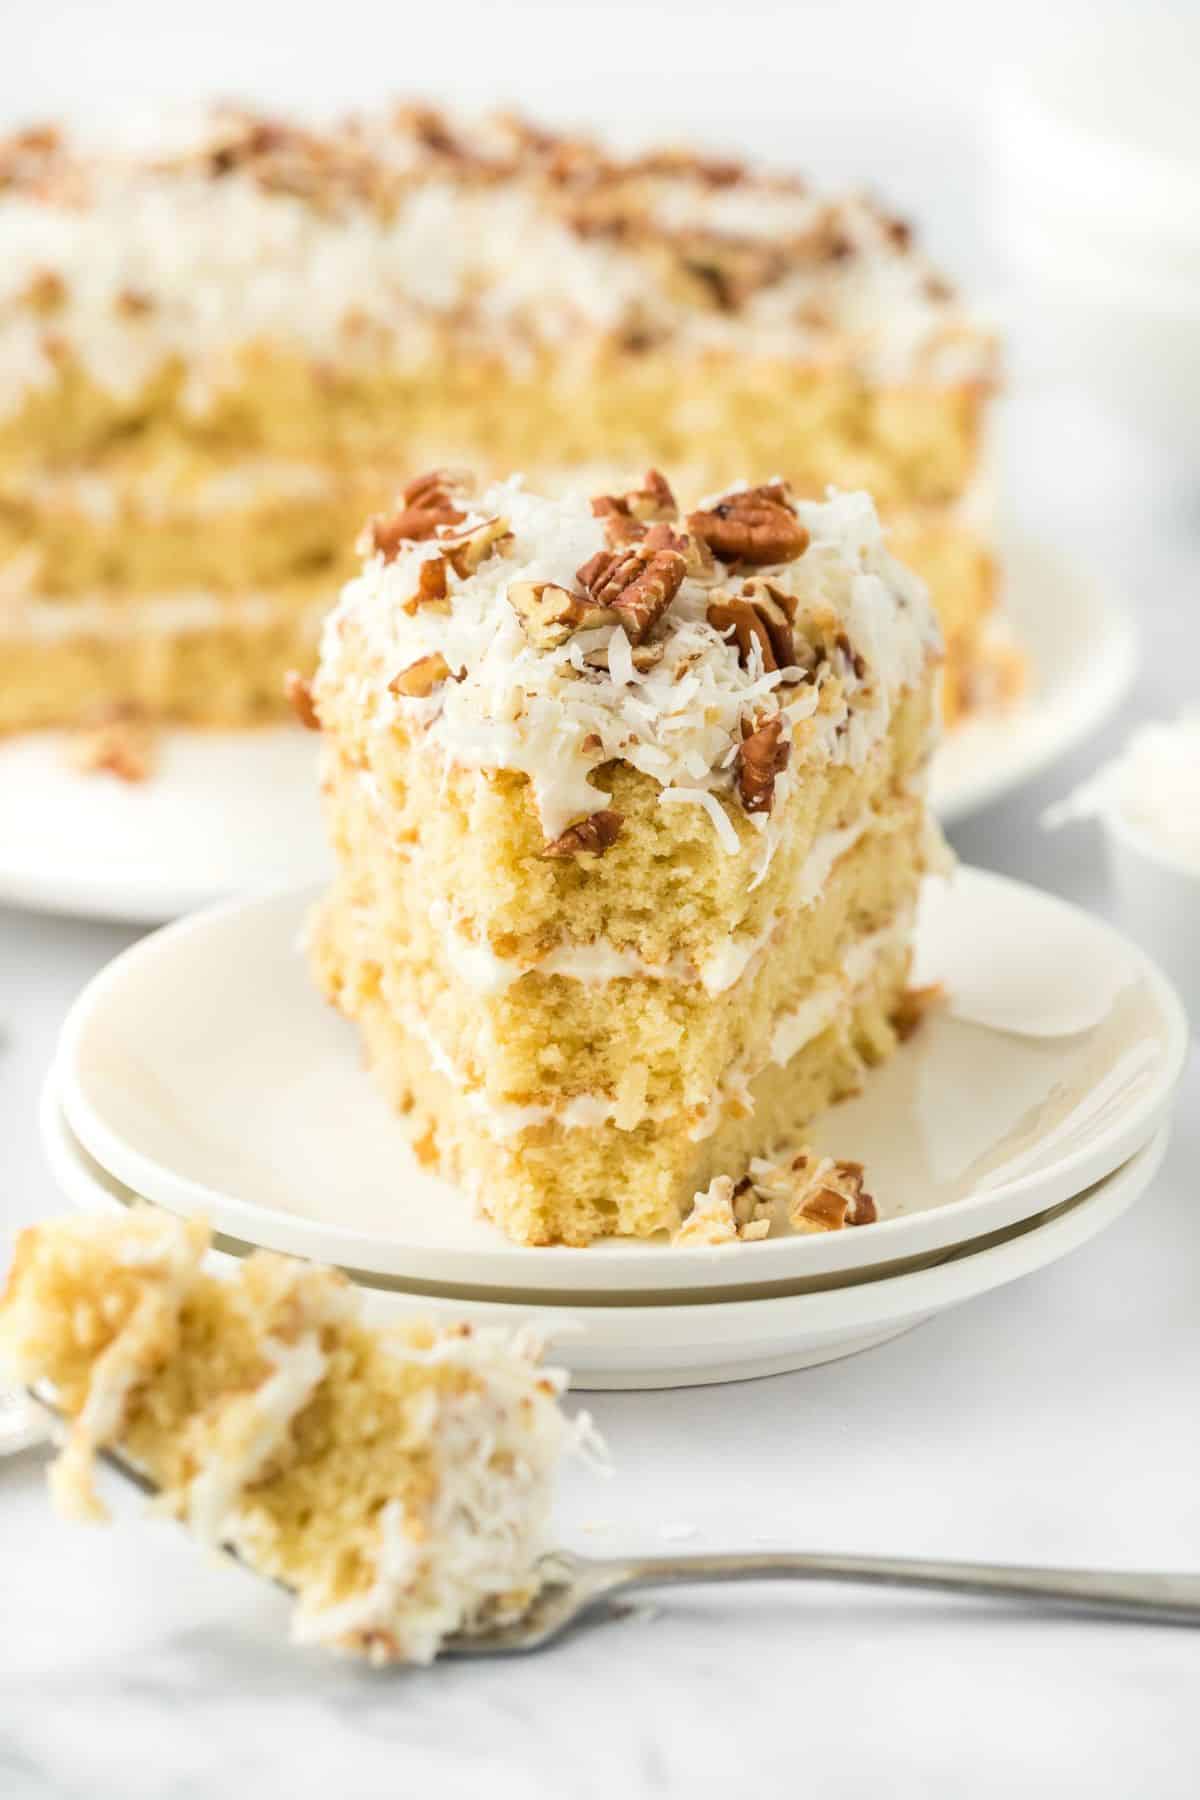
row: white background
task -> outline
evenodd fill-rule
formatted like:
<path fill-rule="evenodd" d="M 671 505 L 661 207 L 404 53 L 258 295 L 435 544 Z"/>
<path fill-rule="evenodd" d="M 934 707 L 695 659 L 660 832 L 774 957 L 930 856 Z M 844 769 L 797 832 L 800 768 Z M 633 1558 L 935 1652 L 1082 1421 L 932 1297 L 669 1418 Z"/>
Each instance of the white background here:
<path fill-rule="evenodd" d="M 282 1638 L 284 1603 L 228 1566 L 206 1564 L 171 1527 L 125 1522 L 109 1534 L 68 1528 L 50 1519 L 33 1458 L 0 1469 L 0 1796 L 188 1800 L 249 1794 L 588 1796 L 808 1794 L 858 1800 L 1060 1794 L 1170 1800 L 1197 1792 L 1199 1638 L 1184 1631 L 1075 1623 L 929 1601 L 764 1590 L 721 1599 L 673 1597 L 655 1619 L 606 1627 L 536 1662 L 382 1677 L 291 1651 Z M 873 184 L 916 214 L 941 258 L 991 300 L 1012 332 L 1012 384 L 1000 459 L 1009 511 L 1099 568 L 1137 614 L 1143 666 L 1125 716 L 1042 782 L 956 831 L 959 853 L 1110 911 L 1104 872 L 1089 830 L 1046 836 L 1037 817 L 1140 718 L 1198 697 L 1200 524 L 1190 478 L 1074 386 L 1027 373 L 1022 348 L 1034 301 L 1010 281 L 990 229 L 981 91 L 999 66 L 1044 53 L 1051 7 L 890 4 L 704 9 L 681 5 L 238 6 L 8 0 L 0 8 L 0 117 L 86 116 L 211 92 L 333 109 L 397 91 L 524 101 L 546 114 L 644 137 L 686 130 Z M 563 1530 L 580 1548 L 661 1547 L 672 1523 L 696 1527 L 687 1548 L 778 1545 L 1200 1568 L 1200 1233 L 1195 1216 L 1200 1070 L 1192 1057 L 1172 1151 L 1152 1194 L 1102 1240 L 1059 1266 L 848 1363 L 770 1382 L 690 1393 L 604 1397 L 593 1404 L 617 1460 L 613 1481 L 574 1478 L 563 1503 Z M 12 914 L 0 915 L 0 1210 L 11 1226 L 56 1209 L 35 1137 L 35 1100 L 65 1004 L 131 932 Z M 1092 5 L 1088 29 L 1131 8 Z M 1059 35 L 1081 17 L 1052 9 Z"/>

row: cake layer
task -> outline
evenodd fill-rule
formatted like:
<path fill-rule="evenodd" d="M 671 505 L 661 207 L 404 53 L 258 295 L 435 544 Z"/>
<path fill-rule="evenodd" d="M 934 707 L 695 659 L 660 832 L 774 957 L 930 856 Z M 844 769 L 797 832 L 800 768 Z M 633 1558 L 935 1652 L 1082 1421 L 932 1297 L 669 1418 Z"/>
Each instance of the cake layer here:
<path fill-rule="evenodd" d="M 64 602 L 4 600 L 0 605 L 0 732 L 68 725 L 108 706 L 128 706 L 150 717 L 217 726 L 253 724 L 284 716 L 284 681 L 289 670 L 311 668 L 327 597 L 323 582 L 255 595 L 173 594 L 142 598 L 95 596 Z"/>
<path fill-rule="evenodd" d="M 381 995 L 361 998 L 356 1014 L 374 1075 L 401 1117 L 421 1159 L 472 1190 L 483 1212 L 517 1242 L 581 1244 L 613 1233 L 643 1236 L 677 1229 L 697 1193 L 717 1174 L 744 1174 L 751 1158 L 797 1143 L 806 1123 L 828 1104 L 858 1090 L 865 1066 L 883 1059 L 897 1043 L 891 1019 L 900 1009 L 908 977 L 909 949 L 904 939 L 882 943 L 864 979 L 836 993 L 828 1022 L 829 1003 L 780 1018 L 782 1061 L 769 1060 L 760 1070 L 731 1069 L 699 1136 L 694 1115 L 656 1116 L 629 1130 L 609 1121 L 568 1124 L 547 1120 L 494 1133 L 460 1087 L 436 1066 L 428 1044 L 400 1025 Z M 801 1043 L 786 1057 L 788 1027 Z"/>
<path fill-rule="evenodd" d="M 95 1452 L 113 1444 L 164 1491 L 162 1502 L 209 1544 L 233 1546 L 242 1560 L 295 1592 L 294 1636 L 382 1661 L 431 1661 L 447 1634 L 521 1615 L 533 1597 L 557 1464 L 573 1436 L 556 1404 L 564 1378 L 538 1366 L 538 1344 L 463 1326 L 409 1325 L 382 1333 L 359 1322 L 356 1293 L 342 1275 L 260 1252 L 250 1256 L 227 1281 L 202 1272 L 208 1228 L 147 1209 L 119 1217 L 68 1219 L 22 1233 L 0 1309 L 0 1351 L 17 1381 L 51 1386 L 69 1432 L 51 1479 L 59 1502 L 74 1515 L 103 1515 L 91 1481 Z"/>
<path fill-rule="evenodd" d="M 916 247 L 908 227 L 858 196 L 830 200 L 798 180 L 670 152 L 618 159 L 594 146 L 500 119 L 469 128 L 416 108 L 321 133 L 224 109 L 199 118 L 145 155 L 73 145 L 54 129 L 20 133 L 0 143 L 0 413 L 7 417 L 1 454 L 23 463 L 32 445 L 53 458 L 90 453 L 157 418 L 239 445 L 303 454 L 335 440 L 362 447 L 359 427 L 419 430 L 424 396 L 447 393 L 435 406 L 439 457 L 455 440 L 445 429 L 462 409 L 472 442 L 487 441 L 486 414 L 511 422 L 557 410 L 541 396 L 547 357 L 573 400 L 596 357 L 605 376 L 627 368 L 627 389 L 611 399 L 617 455 L 690 454 L 695 436 L 717 425 L 696 388 L 692 419 L 679 414 L 674 442 L 635 438 L 624 421 L 679 406 L 682 358 L 689 376 L 711 354 L 731 370 L 747 359 L 746 413 L 797 411 L 798 426 L 818 431 L 854 390 L 824 384 L 824 372 L 846 373 L 862 388 L 906 394 L 932 386 L 968 394 L 992 381 L 995 347 Z M 909 438 L 931 435 L 904 399 L 882 402 L 875 430 L 910 460 Z M 486 364 L 516 380 L 488 406 Z M 801 372 L 796 391 L 778 392 L 779 369 Z M 409 417 L 395 384 L 413 380 Z M 518 458 L 531 446 L 505 440 L 502 453 Z M 745 445 L 741 468 L 765 467 Z"/>
<path fill-rule="evenodd" d="M 82 467 L 32 471 L 0 478 L 0 585 L 50 599 L 107 591 L 112 601 L 186 588 L 238 593 L 304 580 L 326 579 L 331 595 L 350 572 L 353 544 L 364 518 L 394 491 L 394 480 L 364 468 L 352 474 L 319 463 L 223 458 L 218 454 L 189 452 L 173 457 L 123 445 L 120 453 Z"/>
<path fill-rule="evenodd" d="M 526 469 L 537 476 L 601 462 L 628 470 L 651 462 L 690 463 L 705 490 L 727 485 L 738 468 L 788 476 L 800 493 L 820 497 L 829 485 L 868 488 L 885 511 L 904 504 L 945 502 L 961 492 L 975 472 L 986 393 L 975 386 L 871 387 L 854 373 L 764 356 L 750 344 L 737 353 L 655 354 L 600 347 L 582 365 L 576 356 L 540 354 L 519 368 L 444 331 L 441 342 L 428 344 L 419 369 L 333 373 L 269 343 L 238 354 L 200 417 L 186 411 L 183 367 L 124 398 L 106 394 L 83 370 L 68 367 L 30 394 L 10 421 L 0 417 L 0 481 L 35 466 L 102 463 L 114 442 L 148 459 L 268 457 L 318 462 L 340 470 L 396 465 L 398 449 L 407 472 L 455 458 L 483 470 Z"/>
<path fill-rule="evenodd" d="M 871 825 L 843 854 L 809 904 L 780 914 L 774 930 L 731 985 L 712 993 L 701 981 L 630 974 L 597 981 L 531 972 L 497 992 L 482 994 L 445 963 L 444 940 L 422 909 L 410 929 L 392 930 L 395 914 L 372 895 L 365 862 L 355 860 L 353 878 L 338 881 L 312 932 L 311 957 L 327 994 L 352 1019 L 376 995 L 399 1025 L 422 1042 L 431 1060 L 461 1088 L 485 1130 L 500 1134 L 526 1117 L 610 1118 L 628 1130 L 649 1116 L 690 1113 L 701 1132 L 713 1097 L 731 1066 L 756 1068 L 768 1060 L 783 1019 L 809 1011 L 814 997 L 836 988 L 860 944 L 898 923 L 907 933 L 922 869 L 921 803 L 910 800 Z"/>

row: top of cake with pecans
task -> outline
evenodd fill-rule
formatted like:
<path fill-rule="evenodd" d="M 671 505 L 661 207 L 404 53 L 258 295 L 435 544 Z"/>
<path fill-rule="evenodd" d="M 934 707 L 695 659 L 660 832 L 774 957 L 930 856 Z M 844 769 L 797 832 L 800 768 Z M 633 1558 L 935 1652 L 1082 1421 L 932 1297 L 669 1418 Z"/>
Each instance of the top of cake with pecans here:
<path fill-rule="evenodd" d="M 296 696 L 309 724 L 348 681 L 367 710 L 366 730 L 400 729 L 461 767 L 521 772 L 530 782 L 549 856 L 602 855 L 621 833 L 605 771 L 622 762 L 658 784 L 660 803 L 693 803 L 707 810 L 722 847 L 734 852 L 757 833 L 769 858 L 773 815 L 807 765 L 861 762 L 886 732 L 899 694 L 916 684 L 941 646 L 924 587 L 887 551 L 872 501 L 864 494 L 833 495 L 823 503 L 795 499 L 782 481 L 736 487 L 681 514 L 665 475 L 654 469 L 630 492 L 550 499 L 527 492 L 518 478 L 477 490 L 469 475 L 440 469 L 410 482 L 391 512 L 369 521 L 360 543 L 365 565 L 327 621 L 315 693 Z"/>
<path fill-rule="evenodd" d="M 907 224 L 862 195 L 829 198 L 798 178 L 674 149 L 618 158 L 587 138 L 544 131 L 510 115 L 463 123 L 425 106 L 403 106 L 339 125 L 317 127 L 227 106 L 171 115 L 134 144 L 90 143 L 51 125 L 0 137 L 0 406 L 54 377 L 55 361 L 68 351 L 103 389 L 134 389 L 167 360 L 185 364 L 196 402 L 228 376 L 228 357 L 246 343 L 278 341 L 332 364 L 424 363 L 442 322 L 462 341 L 522 358 L 562 345 L 640 356 L 683 345 L 699 354 L 782 357 L 846 368 L 881 383 L 989 383 L 995 378 L 996 344 L 918 247 Z"/>

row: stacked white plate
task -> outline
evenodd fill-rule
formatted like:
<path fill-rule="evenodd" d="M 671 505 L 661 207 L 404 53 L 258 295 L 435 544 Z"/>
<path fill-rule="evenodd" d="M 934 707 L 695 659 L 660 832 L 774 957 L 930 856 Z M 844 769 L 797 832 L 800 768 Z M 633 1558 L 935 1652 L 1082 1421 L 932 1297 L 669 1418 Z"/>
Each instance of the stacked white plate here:
<path fill-rule="evenodd" d="M 951 883 L 929 883 L 920 923 L 917 979 L 943 981 L 949 998 L 853 1101 L 831 1110 L 811 1132 L 817 1146 L 864 1162 L 881 1217 L 870 1227 L 712 1248 L 619 1240 L 578 1250 L 513 1246 L 456 1191 L 422 1172 L 364 1068 L 355 1036 L 311 988 L 296 942 L 312 893 L 291 891 L 197 915 L 141 941 L 93 980 L 69 1015 L 44 1101 L 44 1138 L 63 1192 L 84 1208 L 128 1206 L 138 1199 L 213 1222 L 219 1260 L 262 1246 L 344 1266 L 382 1318 L 421 1313 L 505 1323 L 534 1319 L 560 1333 L 555 1351 L 581 1388 L 687 1385 L 798 1369 L 877 1344 L 942 1310 L 1054 1261 L 1111 1223 L 1148 1187 L 1158 1165 L 1188 1037 L 1180 1002 L 1142 953 L 1106 926 L 1058 900 L 996 876 L 964 868 Z"/>

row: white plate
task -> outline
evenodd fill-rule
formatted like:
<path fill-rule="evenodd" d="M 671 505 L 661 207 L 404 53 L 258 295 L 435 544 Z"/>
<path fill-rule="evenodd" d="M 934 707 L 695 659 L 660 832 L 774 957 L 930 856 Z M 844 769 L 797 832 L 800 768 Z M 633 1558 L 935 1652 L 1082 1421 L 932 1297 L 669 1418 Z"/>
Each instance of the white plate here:
<path fill-rule="evenodd" d="M 951 1307 L 1043 1267 L 1082 1245 L 1122 1214 L 1149 1187 L 1162 1160 L 1167 1137 L 1166 1128 L 1115 1172 L 1066 1204 L 968 1246 L 943 1253 L 935 1267 L 777 1297 L 650 1305 L 588 1305 L 565 1313 L 560 1306 L 494 1303 L 476 1298 L 430 1296 L 358 1275 L 368 1317 L 381 1324 L 419 1315 L 513 1327 L 534 1319 L 553 1340 L 552 1359 L 568 1368 L 576 1390 L 637 1389 L 704 1385 L 797 1371 L 875 1347 Z M 66 1196 L 83 1210 L 94 1211 L 135 1204 L 137 1196 L 98 1167 L 73 1138 L 48 1087 L 43 1112 L 44 1133 L 53 1169 Z M 222 1238 L 211 1262 L 219 1271 L 254 1245 Z"/>
<path fill-rule="evenodd" d="M 244 733 L 173 731 L 164 734 L 161 766 L 151 781 L 129 786 L 102 775 L 81 775 L 68 768 L 62 738 L 52 733 L 0 741 L 0 902 L 139 923 L 157 923 L 227 897 L 322 877 L 327 863 L 318 815 L 313 738 L 293 726 Z M 946 821 L 956 820 L 1029 778 L 1087 734 L 1115 704 L 1135 667 L 1131 625 L 1087 576 L 1058 555 L 1019 541 L 1005 549 L 1006 606 L 1034 662 L 1034 693 L 1016 712 L 967 724 L 948 738 L 934 765 L 935 806 Z"/>
<path fill-rule="evenodd" d="M 1092 575 L 1049 547 L 1018 538 L 1002 547 L 1003 609 L 1032 667 L 1029 696 L 1013 708 L 972 719 L 948 734 L 932 766 L 931 800 L 944 824 L 956 822 L 1033 778 L 1092 732 L 1113 710 L 1131 683 L 1137 661 L 1136 635 L 1131 620 Z"/>
<path fill-rule="evenodd" d="M 63 1025 L 55 1081 L 70 1128 L 92 1157 L 136 1192 L 181 1213 L 204 1212 L 221 1233 L 359 1271 L 507 1298 L 533 1293 L 577 1304 L 622 1295 L 782 1284 L 917 1257 L 1003 1227 L 1074 1196 L 1139 1150 L 1164 1122 L 1187 1046 L 1186 1022 L 1171 989 L 1139 950 L 1079 909 L 1001 877 L 964 869 L 952 884 L 931 883 L 918 941 L 918 977 L 944 980 L 953 998 L 849 1103 L 826 1114 L 811 1134 L 818 1146 L 864 1161 L 882 1216 L 873 1227 L 837 1234 L 791 1235 L 718 1249 L 677 1249 L 662 1241 L 607 1240 L 585 1251 L 514 1246 L 476 1213 L 465 1196 L 424 1172 L 364 1067 L 355 1032 L 315 993 L 296 942 L 310 896 L 292 893 L 237 904 L 171 926 L 129 949 L 92 980 Z"/>
<path fill-rule="evenodd" d="M 62 734 L 44 733 L 0 739 L 0 902 L 82 916 L 154 924 L 238 894 L 323 878 L 332 861 L 321 834 L 314 735 L 287 725 L 251 731 L 170 730 L 161 735 L 157 771 L 145 782 L 129 784 L 103 774 L 81 774 L 70 767 Z"/>

